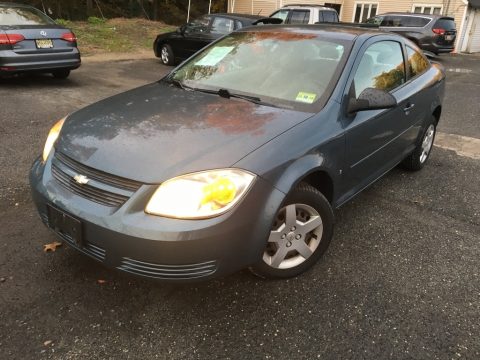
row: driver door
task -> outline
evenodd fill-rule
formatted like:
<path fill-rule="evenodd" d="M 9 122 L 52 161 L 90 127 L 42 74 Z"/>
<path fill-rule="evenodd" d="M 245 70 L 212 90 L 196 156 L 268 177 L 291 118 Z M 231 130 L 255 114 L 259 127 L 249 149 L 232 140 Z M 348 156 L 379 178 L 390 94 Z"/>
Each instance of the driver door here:
<path fill-rule="evenodd" d="M 344 122 L 346 137 L 346 158 L 344 168 L 344 181 L 342 193 L 348 198 L 360 191 L 395 166 L 404 152 L 401 139 L 402 135 L 410 126 L 406 119 L 406 115 L 401 105 L 404 101 L 401 89 L 406 81 L 406 76 L 403 46 L 399 41 L 385 40 L 368 44 L 357 62 L 357 67 L 347 89 L 349 89 L 349 95 L 357 98 L 362 91 L 367 88 L 376 88 L 390 92 L 397 100 L 398 106 L 392 109 L 360 111 L 345 117 Z"/>

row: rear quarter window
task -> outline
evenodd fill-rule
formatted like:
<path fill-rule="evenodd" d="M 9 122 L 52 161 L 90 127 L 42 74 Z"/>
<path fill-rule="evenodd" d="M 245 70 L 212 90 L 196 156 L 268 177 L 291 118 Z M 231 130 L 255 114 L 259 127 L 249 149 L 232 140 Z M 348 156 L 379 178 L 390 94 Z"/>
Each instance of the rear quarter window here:
<path fill-rule="evenodd" d="M 56 23 L 47 16 L 39 11 L 33 8 L 15 7 L 0 7 L 0 25 L 12 26 L 21 25 L 49 25 Z"/>
<path fill-rule="evenodd" d="M 323 21 L 326 22 L 338 22 L 338 17 L 336 12 L 330 11 L 321 11 L 320 14 L 320 20 L 323 13 Z"/>
<path fill-rule="evenodd" d="M 436 28 L 441 28 L 447 30 L 455 30 L 456 28 L 454 20 L 450 18 L 441 18 L 437 20 L 434 26 Z"/>

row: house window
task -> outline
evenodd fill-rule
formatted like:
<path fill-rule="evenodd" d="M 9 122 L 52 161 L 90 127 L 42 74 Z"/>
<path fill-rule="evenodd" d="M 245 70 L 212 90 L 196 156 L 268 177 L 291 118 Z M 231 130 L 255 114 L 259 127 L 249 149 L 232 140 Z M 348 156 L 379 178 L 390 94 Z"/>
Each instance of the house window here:
<path fill-rule="evenodd" d="M 441 15 L 443 8 L 444 7 L 440 4 L 436 5 L 430 5 L 414 4 L 412 7 L 412 12 L 417 13 L 430 14 Z"/>
<path fill-rule="evenodd" d="M 357 3 L 359 2 L 355 3 L 355 10 L 353 20 L 353 22 L 358 23 L 362 23 L 366 21 L 368 19 L 372 17 L 377 16 L 376 15 L 378 11 L 378 3 Z"/>

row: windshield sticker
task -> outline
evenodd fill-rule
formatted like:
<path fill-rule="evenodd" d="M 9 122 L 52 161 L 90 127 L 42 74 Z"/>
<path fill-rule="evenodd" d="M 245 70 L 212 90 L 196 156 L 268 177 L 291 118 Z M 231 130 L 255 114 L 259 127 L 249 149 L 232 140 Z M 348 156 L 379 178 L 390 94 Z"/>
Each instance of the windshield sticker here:
<path fill-rule="evenodd" d="M 312 93 L 303 92 L 299 92 L 296 98 L 296 101 L 305 103 L 310 104 L 311 104 L 315 101 L 316 97 L 316 94 Z"/>
<path fill-rule="evenodd" d="M 223 58 L 231 52 L 234 48 L 233 46 L 229 46 L 227 47 L 216 47 L 210 50 L 207 55 L 202 58 L 202 59 L 195 63 L 195 65 L 202 66 L 214 66 L 220 62 Z"/>

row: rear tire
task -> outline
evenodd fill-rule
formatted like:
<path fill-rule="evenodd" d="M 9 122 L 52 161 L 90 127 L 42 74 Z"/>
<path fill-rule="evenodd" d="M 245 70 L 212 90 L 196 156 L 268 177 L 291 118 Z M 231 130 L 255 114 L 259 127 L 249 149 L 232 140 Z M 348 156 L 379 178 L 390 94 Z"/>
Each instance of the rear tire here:
<path fill-rule="evenodd" d="M 174 54 L 172 49 L 170 45 L 166 44 L 163 44 L 160 49 L 160 59 L 163 64 L 169 66 L 173 66 L 174 64 Z"/>
<path fill-rule="evenodd" d="M 423 133 L 421 140 L 417 145 L 415 149 L 408 157 L 404 159 L 401 165 L 406 169 L 412 171 L 417 171 L 423 168 L 427 161 L 430 155 L 432 150 L 436 132 L 436 124 L 437 122 L 433 114 L 427 123 L 426 128 Z"/>
<path fill-rule="evenodd" d="M 288 278 L 296 276 L 304 272 L 313 266 L 327 250 L 333 236 L 334 214 L 329 202 L 318 190 L 306 183 L 300 183 L 287 197 L 284 205 L 277 214 L 262 257 L 259 262 L 250 268 L 251 272 L 262 278 Z"/>
<path fill-rule="evenodd" d="M 55 70 L 57 71 L 53 71 L 52 74 L 55 78 L 60 79 L 64 79 L 68 78 L 70 74 L 70 70 Z"/>

